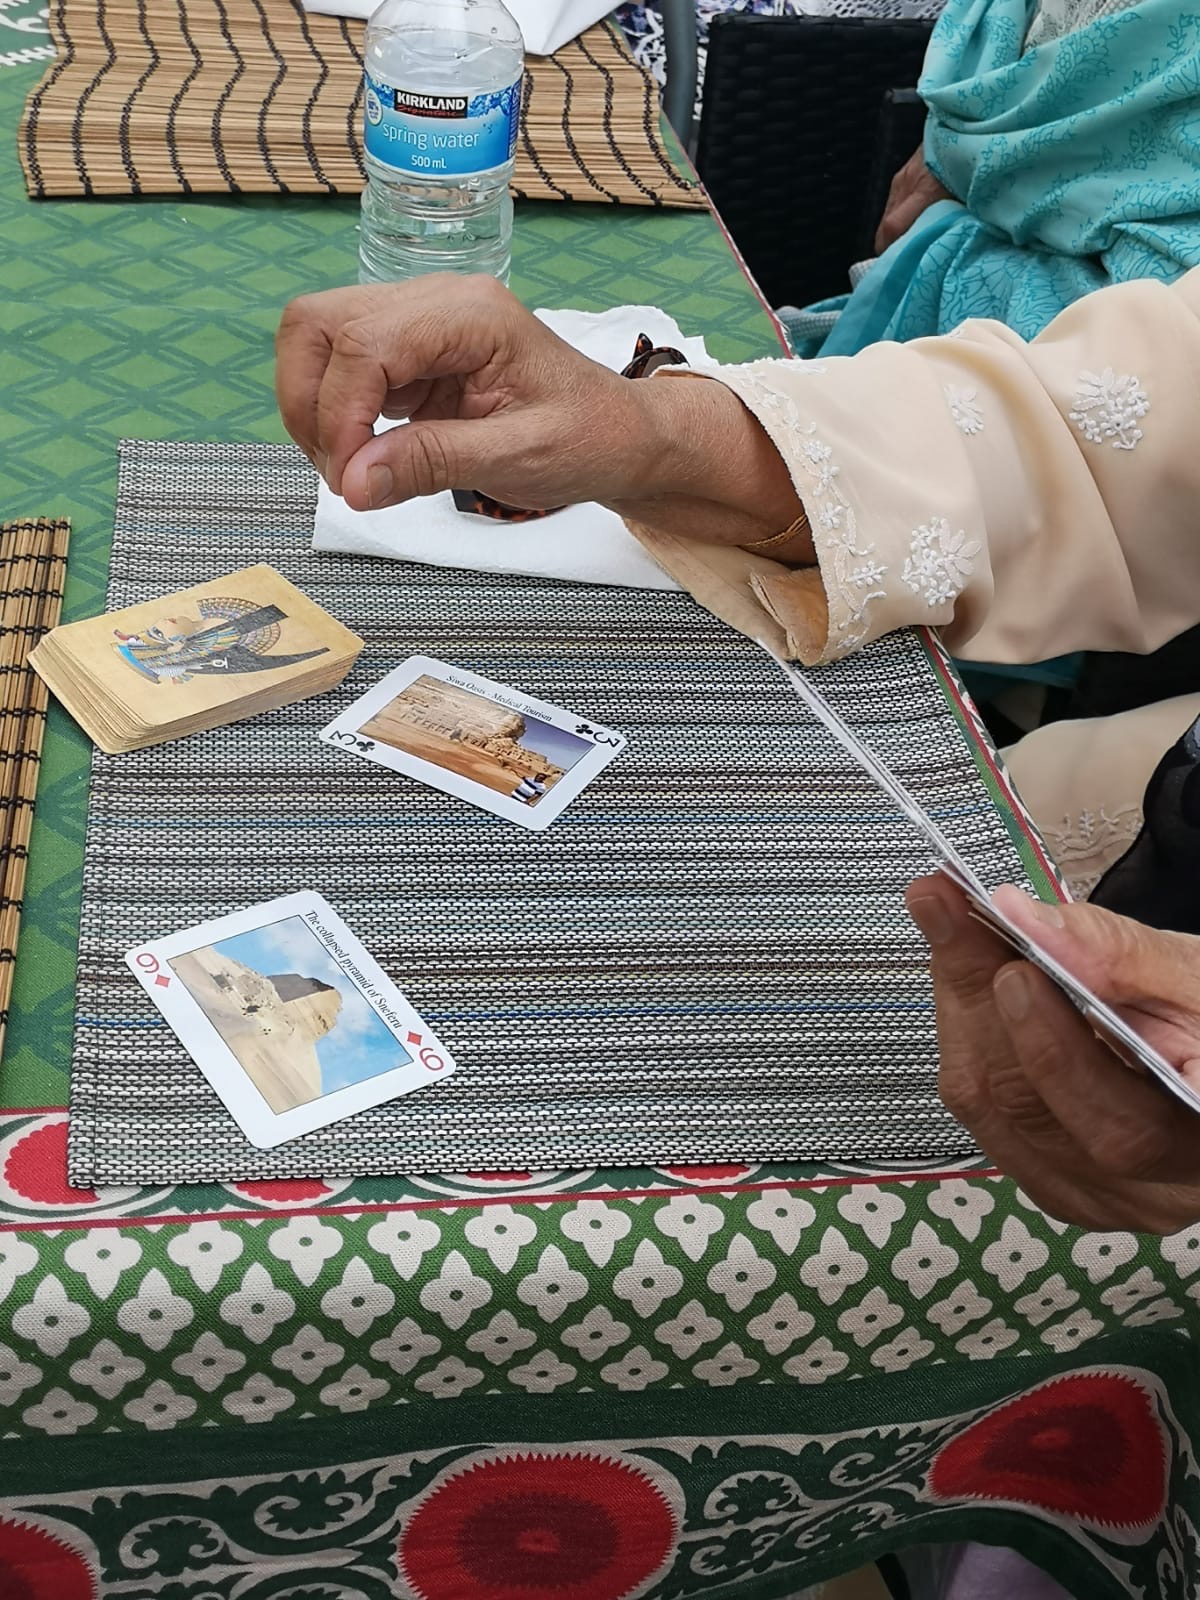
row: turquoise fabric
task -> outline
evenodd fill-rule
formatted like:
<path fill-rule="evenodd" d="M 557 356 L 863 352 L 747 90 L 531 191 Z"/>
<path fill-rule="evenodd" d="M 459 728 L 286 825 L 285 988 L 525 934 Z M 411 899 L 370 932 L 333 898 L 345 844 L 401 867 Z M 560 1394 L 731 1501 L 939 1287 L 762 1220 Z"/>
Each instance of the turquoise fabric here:
<path fill-rule="evenodd" d="M 1147 0 L 1027 51 L 1023 45 L 1037 0 L 948 0 L 931 39 L 919 88 L 928 108 L 924 150 L 929 169 L 961 200 L 935 203 L 869 268 L 851 294 L 824 301 L 783 320 L 797 355 L 850 355 L 879 340 L 906 340 L 950 331 L 968 317 L 996 318 L 1027 338 L 1035 337 L 1067 304 L 1108 283 L 1151 277 L 1170 281 L 1200 262 L 1200 12 L 1186 12 L 1178 0 Z M 1066 656 L 1034 667 L 964 669 L 975 698 L 988 702 L 1007 679 L 1024 678 L 1061 688 L 1075 681 L 1083 658 Z"/>
<path fill-rule="evenodd" d="M 873 265 L 853 293 L 807 309 L 841 314 L 824 341 L 797 332 L 798 354 L 850 354 L 884 338 L 902 341 L 951 330 L 967 317 L 997 318 L 1029 339 L 1073 300 L 1111 282 L 1150 277 L 1170 281 L 1200 262 L 1200 8 L 1189 12 L 1176 0 L 1147 0 L 1027 51 L 1022 47 L 1037 0 L 949 0 L 931 40 L 919 89 L 928 107 L 925 161 L 938 178 L 966 204 L 944 201 L 932 207 Z"/>

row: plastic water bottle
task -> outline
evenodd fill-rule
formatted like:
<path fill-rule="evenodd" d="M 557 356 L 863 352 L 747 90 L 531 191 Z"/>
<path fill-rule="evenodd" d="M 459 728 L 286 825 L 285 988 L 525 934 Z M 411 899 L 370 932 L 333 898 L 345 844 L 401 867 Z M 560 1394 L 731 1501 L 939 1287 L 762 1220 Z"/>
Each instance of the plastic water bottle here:
<path fill-rule="evenodd" d="M 362 201 L 359 278 L 363 282 L 392 281 L 434 271 L 488 273 L 507 283 L 511 261 L 512 203 L 508 187 L 517 140 L 524 61 L 523 39 L 518 25 L 500 0 L 385 0 L 369 19 L 365 38 L 364 139 L 368 180 Z"/>

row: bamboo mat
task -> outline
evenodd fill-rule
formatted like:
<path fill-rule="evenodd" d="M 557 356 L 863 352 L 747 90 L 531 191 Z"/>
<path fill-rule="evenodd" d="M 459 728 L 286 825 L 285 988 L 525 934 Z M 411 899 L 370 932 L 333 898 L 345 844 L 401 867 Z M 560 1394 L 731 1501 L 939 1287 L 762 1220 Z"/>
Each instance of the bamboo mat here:
<path fill-rule="evenodd" d="M 49 19 L 59 56 L 26 102 L 18 146 L 31 197 L 228 192 L 356 192 L 362 188 L 361 129 L 362 23 L 304 13 L 294 0 L 53 0 Z M 657 90 L 612 28 L 599 24 L 549 58 L 529 58 L 514 191 L 525 198 L 682 207 L 703 205 L 699 188 L 677 170 L 661 139 Z"/>
<path fill-rule="evenodd" d="M 30 837 L 46 717 L 48 690 L 27 662 L 29 653 L 42 636 L 60 620 L 70 523 L 59 520 L 38 519 L 0 523 L 0 881 L 0 1052 L 2 1056 L 12 986 Z"/>

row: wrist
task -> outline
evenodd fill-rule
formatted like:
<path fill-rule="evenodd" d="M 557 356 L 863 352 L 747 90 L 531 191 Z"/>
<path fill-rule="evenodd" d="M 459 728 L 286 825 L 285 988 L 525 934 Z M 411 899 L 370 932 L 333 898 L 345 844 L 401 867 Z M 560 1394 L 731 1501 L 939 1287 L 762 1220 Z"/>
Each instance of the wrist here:
<path fill-rule="evenodd" d="M 718 380 L 674 370 L 632 384 L 634 447 L 621 494 L 604 502 L 627 519 L 654 525 L 668 515 L 672 523 L 694 521 L 694 536 L 718 543 L 745 544 L 770 539 L 802 518 L 803 508 L 784 461 L 761 426 L 734 392 Z"/>
<path fill-rule="evenodd" d="M 703 386 L 697 382 L 684 384 L 649 378 L 625 380 L 627 411 L 622 432 L 624 443 L 619 489 L 604 502 L 613 508 L 653 501 L 679 492 L 679 485 L 688 479 L 693 451 L 687 409 L 678 403 L 678 395 L 667 392 Z"/>
<path fill-rule="evenodd" d="M 642 454 L 648 467 L 645 476 L 647 497 L 677 495 L 732 504 L 743 484 L 742 459 L 750 447 L 749 430 L 758 426 L 729 388 L 702 375 L 670 369 L 637 385 L 644 421 Z"/>

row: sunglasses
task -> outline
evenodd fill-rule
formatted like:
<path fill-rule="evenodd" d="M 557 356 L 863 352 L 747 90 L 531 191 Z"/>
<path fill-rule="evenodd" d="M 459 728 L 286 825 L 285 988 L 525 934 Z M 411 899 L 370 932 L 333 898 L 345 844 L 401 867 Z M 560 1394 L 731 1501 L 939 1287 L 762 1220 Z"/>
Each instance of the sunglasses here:
<path fill-rule="evenodd" d="M 478 491 L 453 490 L 453 503 L 458 512 L 495 521 L 517 524 L 540 519 L 566 509 L 562 506 L 541 509 L 523 509 L 506 504 Z M 664 366 L 687 365 L 687 358 L 674 347 L 657 347 L 645 333 L 638 335 L 633 358 L 620 374 L 626 379 L 636 379 L 649 376 Z"/>

